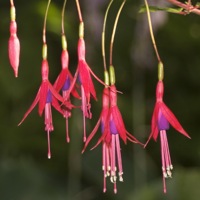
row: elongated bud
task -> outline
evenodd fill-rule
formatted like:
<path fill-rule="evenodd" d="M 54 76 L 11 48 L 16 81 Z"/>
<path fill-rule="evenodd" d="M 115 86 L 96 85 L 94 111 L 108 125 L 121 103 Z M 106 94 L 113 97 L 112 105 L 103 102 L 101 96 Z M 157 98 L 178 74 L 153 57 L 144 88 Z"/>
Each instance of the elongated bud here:
<path fill-rule="evenodd" d="M 15 21 L 16 19 L 16 11 L 14 6 L 11 6 L 10 11 L 10 17 L 11 21 Z"/>
<path fill-rule="evenodd" d="M 63 50 L 61 55 L 61 59 L 62 69 L 68 68 L 69 60 L 69 55 L 67 50 Z"/>
<path fill-rule="evenodd" d="M 111 85 L 114 85 L 115 83 L 115 71 L 113 66 L 112 65 L 109 67 L 110 77 L 110 81 Z"/>
<path fill-rule="evenodd" d="M 109 108 L 109 89 L 108 88 L 104 88 L 103 93 L 102 100 L 103 108 Z"/>
<path fill-rule="evenodd" d="M 49 69 L 48 62 L 47 60 L 43 60 L 42 62 L 42 66 L 41 71 L 42 79 L 43 81 L 48 80 Z"/>
<path fill-rule="evenodd" d="M 15 21 L 11 21 L 10 24 L 10 36 L 8 44 L 8 49 L 9 59 L 11 66 L 12 67 L 14 71 L 15 77 L 18 77 L 19 57 L 20 59 L 20 43 L 16 33 L 17 31 L 17 25 Z"/>
<path fill-rule="evenodd" d="M 62 44 L 62 48 L 63 50 L 67 50 L 67 43 L 66 36 L 64 35 L 62 35 L 61 40 Z"/>
<path fill-rule="evenodd" d="M 85 42 L 83 38 L 80 38 L 78 42 L 78 59 L 81 60 L 85 60 Z"/>
<path fill-rule="evenodd" d="M 156 101 L 162 101 L 164 92 L 164 86 L 163 81 L 158 81 L 156 89 Z"/>
<path fill-rule="evenodd" d="M 79 38 L 84 38 L 84 23 L 82 22 L 80 22 L 79 27 Z"/>
<path fill-rule="evenodd" d="M 104 87 L 108 87 L 109 85 L 109 74 L 107 70 L 105 70 L 104 73 L 104 83 L 107 85 Z"/>
<path fill-rule="evenodd" d="M 162 62 L 159 62 L 158 65 L 158 80 L 161 81 L 164 79 L 164 67 Z"/>
<path fill-rule="evenodd" d="M 110 106 L 113 107 L 117 105 L 117 93 L 115 85 L 111 85 L 110 88 Z"/>
<path fill-rule="evenodd" d="M 43 60 L 46 60 L 47 58 L 47 44 L 43 44 L 42 52 L 42 56 Z"/>

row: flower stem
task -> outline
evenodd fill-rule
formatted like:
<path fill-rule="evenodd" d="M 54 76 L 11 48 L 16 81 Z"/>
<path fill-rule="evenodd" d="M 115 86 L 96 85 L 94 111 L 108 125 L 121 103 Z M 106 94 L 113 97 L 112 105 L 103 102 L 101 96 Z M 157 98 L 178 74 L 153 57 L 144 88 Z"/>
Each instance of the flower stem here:
<path fill-rule="evenodd" d="M 62 35 L 66 34 L 65 33 L 64 26 L 64 17 L 66 4 L 67 0 L 64 0 L 62 11 L 62 23 L 61 21 L 62 25 L 61 23 L 62 29 Z"/>
<path fill-rule="evenodd" d="M 14 2 L 15 1 L 11 0 L 10 1 L 11 6 L 14 6 Z"/>
<path fill-rule="evenodd" d="M 51 1 L 52 0 L 48 0 L 47 8 L 46 9 L 44 21 L 43 30 L 43 43 L 46 44 L 46 26 L 47 16 L 49 8 Z"/>
<path fill-rule="evenodd" d="M 76 3 L 79 17 L 80 22 L 83 22 L 82 15 L 81 11 L 80 6 L 79 0 L 76 0 Z"/>
<path fill-rule="evenodd" d="M 113 53 L 113 46 L 115 34 L 118 21 L 121 11 L 126 1 L 127 0 L 124 0 L 121 5 L 117 14 L 114 25 L 112 34 L 111 38 L 110 47 L 110 66 L 112 66 L 112 59 L 113 55 L 112 57 Z"/>
<path fill-rule="evenodd" d="M 148 23 L 149 25 L 150 34 L 154 49 L 159 63 L 160 61 L 161 63 L 161 59 L 159 54 L 158 51 L 154 36 L 153 31 L 151 19 L 149 7 L 147 0 L 144 0 L 147 12 Z"/>
<path fill-rule="evenodd" d="M 108 13 L 112 3 L 113 3 L 113 0 L 111 0 L 110 3 L 109 3 L 107 8 L 106 11 L 104 18 L 103 26 L 102 37 L 102 55 L 103 59 L 104 71 L 107 71 L 106 63 L 105 48 L 105 32 L 107 17 Z"/>

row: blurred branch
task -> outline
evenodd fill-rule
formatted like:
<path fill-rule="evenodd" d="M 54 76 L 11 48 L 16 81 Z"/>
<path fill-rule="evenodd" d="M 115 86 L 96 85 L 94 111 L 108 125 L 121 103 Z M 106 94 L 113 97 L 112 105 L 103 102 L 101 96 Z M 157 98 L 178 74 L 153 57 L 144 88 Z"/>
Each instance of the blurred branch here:
<path fill-rule="evenodd" d="M 172 4 L 184 9 L 184 11 L 185 12 L 181 13 L 186 15 L 192 13 L 199 15 L 200 15 L 200 11 L 199 7 L 200 9 L 199 3 L 196 3 L 196 5 L 192 5 L 191 1 L 189 0 L 187 1 L 189 2 L 183 3 L 177 0 L 166 0 Z"/>

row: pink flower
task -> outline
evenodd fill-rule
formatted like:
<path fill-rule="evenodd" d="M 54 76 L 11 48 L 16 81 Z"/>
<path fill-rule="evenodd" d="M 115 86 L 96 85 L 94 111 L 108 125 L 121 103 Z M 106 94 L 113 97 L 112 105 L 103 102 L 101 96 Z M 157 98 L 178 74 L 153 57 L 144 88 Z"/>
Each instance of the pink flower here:
<path fill-rule="evenodd" d="M 16 21 L 11 21 L 10 24 L 10 36 L 8 44 L 8 50 L 9 58 L 11 66 L 12 67 L 14 71 L 15 77 L 18 77 L 19 58 L 20 56 L 20 44 L 19 40 L 17 36 L 17 26 Z"/>
<path fill-rule="evenodd" d="M 110 88 L 105 88 L 103 94 L 103 109 L 101 113 L 100 117 L 95 127 L 90 135 L 86 141 L 84 148 L 82 152 L 83 153 L 88 144 L 95 134 L 100 124 L 101 124 L 101 131 L 102 135 L 95 146 L 92 149 L 96 148 L 102 141 L 102 158 L 103 156 L 102 163 L 103 161 L 102 167 L 104 174 L 104 187 L 103 191 L 106 192 L 106 178 L 110 176 L 110 180 L 114 185 L 114 193 L 117 193 L 117 187 L 116 183 L 117 179 L 117 169 L 118 171 L 119 181 L 123 182 L 123 176 L 122 178 L 123 172 L 122 161 L 120 143 L 120 137 L 126 144 L 127 139 L 132 142 L 142 144 L 125 129 L 124 123 L 120 112 L 117 105 L 117 92 L 116 88 L 113 84 Z M 110 101 L 110 106 L 108 105 Z"/>
<path fill-rule="evenodd" d="M 76 98 L 80 99 L 80 97 L 76 90 L 74 86 L 70 88 L 71 85 L 73 81 L 73 78 L 68 68 L 69 62 L 69 57 L 68 52 L 67 50 L 63 50 L 61 55 L 61 59 L 62 69 L 55 82 L 54 85 L 55 90 L 58 91 L 62 90 L 62 95 L 65 101 L 65 103 L 71 104 L 70 98 L 70 94 L 71 94 Z M 71 110 L 70 110 L 64 106 L 62 107 L 63 113 L 64 118 L 65 116 L 66 122 L 66 141 L 69 142 L 70 142 L 69 132 L 68 127 L 68 118 L 71 117 Z"/>
<path fill-rule="evenodd" d="M 78 76 L 81 86 L 81 91 L 82 105 L 83 117 L 84 131 L 84 135 L 83 140 L 85 143 L 86 139 L 86 134 L 85 121 L 85 117 L 91 119 L 92 117 L 90 99 L 91 95 L 96 101 L 96 93 L 93 82 L 92 81 L 91 74 L 91 70 L 87 63 L 85 59 L 85 42 L 83 38 L 79 38 L 78 45 Z"/>
<path fill-rule="evenodd" d="M 49 70 L 48 61 L 45 59 L 43 59 L 42 64 L 41 75 L 42 73 L 42 82 L 39 89 L 37 94 L 33 102 L 28 110 L 24 115 L 24 116 L 19 124 L 19 125 L 23 123 L 23 122 L 30 113 L 38 103 L 40 105 L 39 106 L 38 110 L 40 117 L 45 109 L 45 131 L 47 131 L 48 147 L 48 156 L 49 160 L 51 158 L 50 143 L 50 132 L 54 130 L 52 119 L 51 105 L 58 111 L 62 114 L 64 114 L 63 113 L 58 102 L 58 99 L 60 102 L 64 102 L 64 100 L 62 96 L 60 96 L 51 84 L 48 79 Z M 69 103 L 68 105 L 64 104 L 70 109 L 71 109 L 71 105 Z"/>
<path fill-rule="evenodd" d="M 166 131 L 167 130 L 169 129 L 169 123 L 172 126 L 179 132 L 185 136 L 189 138 L 191 138 L 190 137 L 185 130 L 184 130 L 179 122 L 175 116 L 172 112 L 165 104 L 163 101 L 164 88 L 163 81 L 158 81 L 156 91 L 156 102 L 155 107 L 153 113 L 151 124 L 151 132 L 149 137 L 145 145 L 146 146 L 151 138 L 153 138 L 156 142 L 159 133 L 160 133 L 161 147 L 162 166 L 163 176 L 163 183 L 164 193 L 166 193 L 166 186 L 165 179 L 172 176 L 171 170 L 173 169 L 173 167 L 171 161 L 170 153 L 168 143 Z"/>

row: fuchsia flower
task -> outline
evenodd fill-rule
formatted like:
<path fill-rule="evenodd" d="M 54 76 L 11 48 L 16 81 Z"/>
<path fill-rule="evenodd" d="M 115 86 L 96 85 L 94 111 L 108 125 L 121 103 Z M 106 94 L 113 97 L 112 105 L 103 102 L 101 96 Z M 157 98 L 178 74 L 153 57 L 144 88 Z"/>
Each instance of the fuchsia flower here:
<path fill-rule="evenodd" d="M 123 182 L 123 176 L 122 178 L 123 173 L 121 153 L 120 142 L 120 136 L 126 144 L 127 139 L 132 142 L 137 143 L 141 143 L 125 129 L 124 123 L 120 112 L 117 106 L 117 93 L 116 89 L 114 85 L 109 88 L 105 88 L 103 92 L 103 106 L 101 114 L 99 119 L 95 127 L 87 139 L 84 147 L 82 153 L 84 152 L 88 144 L 95 134 L 99 126 L 101 125 L 101 131 L 102 135 L 95 146 L 92 149 L 96 148 L 102 141 L 102 169 L 104 173 L 104 184 L 103 191 L 106 192 L 106 178 L 110 176 L 110 180 L 114 185 L 114 193 L 117 193 L 117 187 L 116 183 L 117 179 L 117 169 L 116 162 L 118 165 L 118 169 L 119 181 Z"/>
<path fill-rule="evenodd" d="M 38 103 L 40 105 L 39 106 L 38 110 L 40 117 L 45 109 L 45 131 L 47 131 L 48 147 L 48 156 L 49 160 L 51 158 L 50 143 L 50 132 L 54 130 L 52 119 L 51 105 L 58 111 L 62 114 L 63 114 L 63 111 L 62 111 L 58 102 L 58 99 L 60 102 L 64 102 L 64 100 L 62 96 L 60 96 L 51 84 L 48 79 L 49 70 L 48 61 L 45 59 L 43 59 L 42 64 L 41 72 L 42 78 L 42 82 L 39 89 L 37 94 L 32 104 L 26 113 L 25 113 L 23 118 L 19 124 L 19 125 L 23 123 L 23 122 L 30 113 Z M 71 109 L 71 105 L 68 101 L 65 105 L 69 110 Z"/>
<path fill-rule="evenodd" d="M 81 85 L 81 89 L 82 107 L 83 114 L 84 130 L 84 136 L 83 141 L 86 142 L 85 117 L 91 119 L 92 117 L 90 99 L 91 95 L 96 101 L 96 93 L 93 82 L 92 81 L 91 74 L 91 70 L 87 63 L 85 59 L 85 42 L 83 38 L 79 38 L 78 45 L 78 77 Z"/>
<path fill-rule="evenodd" d="M 20 57 L 20 44 L 19 40 L 17 36 L 17 24 L 15 20 L 16 16 L 15 15 L 15 9 L 14 5 L 11 5 L 11 14 L 10 31 L 10 36 L 8 44 L 8 49 L 9 59 L 12 69 L 13 67 L 15 77 L 18 77 L 19 57 Z"/>
<path fill-rule="evenodd" d="M 69 62 L 69 57 L 68 52 L 67 50 L 63 50 L 61 55 L 61 59 L 62 69 L 54 85 L 55 90 L 58 91 L 62 90 L 62 95 L 65 101 L 65 103 L 71 104 L 70 97 L 71 92 L 72 94 L 75 98 L 81 99 L 80 98 L 80 97 L 76 90 L 75 90 L 73 86 L 70 90 L 70 87 L 73 81 L 73 78 L 68 68 Z M 66 121 L 66 141 L 69 142 L 70 142 L 70 140 L 68 128 L 68 118 L 71 117 L 71 112 L 68 107 L 67 109 L 64 105 L 62 108 L 63 112 L 63 116 L 65 117 Z"/>
<path fill-rule="evenodd" d="M 179 122 L 175 116 L 172 112 L 165 104 L 163 101 L 164 88 L 163 81 L 159 80 L 157 84 L 156 93 L 156 102 L 155 107 L 153 113 L 151 124 L 151 133 L 145 145 L 146 146 L 151 138 L 153 138 L 156 142 L 159 133 L 160 133 L 161 147 L 162 166 L 163 176 L 163 181 L 164 193 L 166 193 L 166 186 L 165 179 L 172 176 L 171 170 L 173 169 L 172 162 L 171 164 L 171 159 L 169 149 L 166 131 L 167 130 L 169 129 L 169 124 L 170 124 L 179 132 L 185 136 L 189 138 L 191 138 L 190 137 L 185 130 L 184 130 Z"/>

